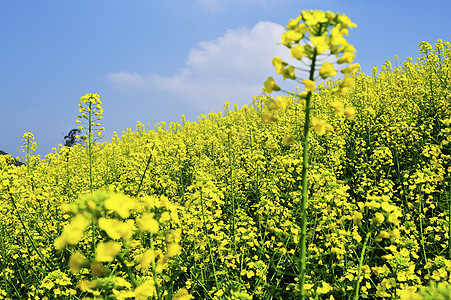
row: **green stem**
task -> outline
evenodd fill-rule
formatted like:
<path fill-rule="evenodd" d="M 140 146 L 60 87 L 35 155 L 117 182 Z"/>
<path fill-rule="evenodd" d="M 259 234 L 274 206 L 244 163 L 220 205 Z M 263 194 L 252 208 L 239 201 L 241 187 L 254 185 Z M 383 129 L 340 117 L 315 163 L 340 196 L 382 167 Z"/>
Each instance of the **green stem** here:
<path fill-rule="evenodd" d="M 91 194 L 93 191 L 93 184 L 92 163 L 92 112 L 92 104 L 89 98 L 88 121 L 88 149 L 89 169 L 90 191 Z M 93 219 L 91 223 L 92 233 L 92 246 L 91 244 L 93 256 L 94 254 L 95 256 L 96 248 L 96 225 Z"/>
<path fill-rule="evenodd" d="M 24 231 L 31 243 L 33 248 L 36 252 L 46 267 L 49 271 L 52 269 L 47 263 L 47 262 L 42 254 L 38 249 L 33 240 L 29 234 L 28 230 L 23 220 L 17 207 L 14 199 L 10 191 L 9 187 L 7 187 L 10 198 L 14 208 L 21 223 L 24 229 Z"/>
<path fill-rule="evenodd" d="M 231 190 L 231 194 L 232 214 L 232 237 L 233 245 L 235 245 L 235 204 L 234 187 L 233 168 L 231 145 L 230 132 L 228 134 L 228 151 L 229 157 L 230 175 L 230 179 L 231 185 L 230 183 Z"/>
<path fill-rule="evenodd" d="M 299 241 L 300 245 L 299 287 L 301 294 L 301 300 L 304 300 L 306 296 L 304 288 L 305 283 L 306 265 L 306 239 L 307 217 L 306 211 L 307 207 L 308 193 L 308 182 L 307 178 L 308 164 L 308 139 L 310 123 L 310 109 L 312 92 L 310 91 L 307 95 L 305 109 L 304 137 L 303 144 L 303 157 L 302 180 L 302 192 L 301 215 L 301 236 Z M 317 55 L 316 49 L 314 49 L 310 71 L 309 79 L 314 81 L 314 76 L 315 66 Z"/>
<path fill-rule="evenodd" d="M 359 298 L 360 282 L 361 282 L 360 278 L 361 274 L 361 270 L 365 253 L 366 248 L 371 232 L 368 232 L 366 235 L 362 250 L 361 255 L 359 261 L 357 278 L 356 283 L 355 291 L 354 300 L 358 300 Z"/>
<path fill-rule="evenodd" d="M 138 189 L 135 194 L 135 198 L 139 194 L 144 178 L 150 164 L 152 157 L 152 153 L 150 152 L 149 156 L 145 169 L 141 178 L 140 183 L 138 187 Z"/>
<path fill-rule="evenodd" d="M 219 290 L 219 286 L 216 274 L 215 265 L 215 261 L 214 263 L 211 247 L 211 243 L 207 230 L 207 228 L 205 219 L 204 206 L 202 194 L 202 190 L 200 196 L 202 212 L 203 222 L 204 228 L 209 250 L 210 260 L 212 265 L 214 278 L 215 278 L 215 282 L 217 290 Z"/>
<path fill-rule="evenodd" d="M 425 249 L 424 237 L 423 230 L 423 221 L 422 213 L 423 215 L 422 197 L 423 196 L 420 191 L 420 193 L 419 206 L 419 215 L 420 235 L 422 250 L 424 258 L 424 262 L 427 263 L 427 259 Z"/>
<path fill-rule="evenodd" d="M 88 151 L 89 167 L 90 187 L 90 191 L 92 194 L 93 190 L 93 184 L 92 165 L 92 123 L 91 125 L 92 119 L 92 105 L 93 104 L 89 103 L 88 126 Z"/>
<path fill-rule="evenodd" d="M 153 259 L 152 262 L 152 266 L 153 276 L 154 284 L 156 289 L 158 300 L 161 300 L 160 292 L 158 283 L 157 278 L 156 268 L 155 259 Z M 150 237 L 151 249 L 153 253 L 154 251 L 153 234 L 151 234 Z"/>
<path fill-rule="evenodd" d="M 449 259 L 451 259 L 451 186 L 450 184 L 448 195 L 448 228 L 449 242 L 448 240 Z"/>
<path fill-rule="evenodd" d="M 124 259 L 121 254 L 117 254 L 119 255 L 116 255 L 117 260 L 121 263 L 122 266 L 125 270 L 130 280 L 134 287 L 135 289 L 138 285 L 138 283 L 136 279 L 131 271 L 129 265 L 128 267 Z"/>

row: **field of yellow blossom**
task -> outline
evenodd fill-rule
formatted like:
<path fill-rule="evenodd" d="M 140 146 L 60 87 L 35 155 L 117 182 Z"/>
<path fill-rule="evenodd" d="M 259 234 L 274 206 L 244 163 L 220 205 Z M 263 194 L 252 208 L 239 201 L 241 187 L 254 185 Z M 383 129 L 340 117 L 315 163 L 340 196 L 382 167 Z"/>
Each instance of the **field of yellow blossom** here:
<path fill-rule="evenodd" d="M 81 129 L 88 129 L 84 145 L 61 147 L 42 158 L 33 154 L 36 146 L 32 133 L 24 135 L 25 165 L 18 167 L 8 163 L 6 156 L 0 156 L 0 299 L 299 299 L 301 216 L 304 108 L 305 100 L 292 94 L 279 99 L 285 109 L 273 110 L 274 98 L 263 90 L 250 106 L 224 106 L 224 111 L 201 115 L 196 122 L 160 123 L 152 130 L 138 121 L 135 131 L 129 130 L 107 142 L 97 142 L 103 108 L 98 95 L 88 93 L 79 104 Z M 329 126 L 323 133 L 310 135 L 306 223 L 305 295 L 307 299 L 451 299 L 451 222 L 451 44 L 439 40 L 433 48 L 427 41 L 420 44 L 420 59 L 409 59 L 395 68 L 387 61 L 379 72 L 375 66 L 372 75 L 354 73 L 355 87 L 343 93 L 333 92 L 341 82 L 330 79 L 318 85 L 312 95 L 313 127 L 322 119 Z M 353 117 L 337 116 L 338 104 L 355 109 Z"/>

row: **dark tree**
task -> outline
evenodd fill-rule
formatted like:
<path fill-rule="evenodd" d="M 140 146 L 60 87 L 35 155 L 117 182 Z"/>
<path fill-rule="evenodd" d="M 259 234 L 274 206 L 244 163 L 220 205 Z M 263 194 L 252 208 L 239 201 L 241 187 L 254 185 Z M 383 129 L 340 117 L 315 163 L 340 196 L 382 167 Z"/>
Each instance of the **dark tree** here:
<path fill-rule="evenodd" d="M 75 145 L 76 144 L 81 144 L 82 142 L 82 140 L 76 137 L 81 131 L 78 129 L 72 129 L 64 138 L 64 146 L 71 147 Z"/>

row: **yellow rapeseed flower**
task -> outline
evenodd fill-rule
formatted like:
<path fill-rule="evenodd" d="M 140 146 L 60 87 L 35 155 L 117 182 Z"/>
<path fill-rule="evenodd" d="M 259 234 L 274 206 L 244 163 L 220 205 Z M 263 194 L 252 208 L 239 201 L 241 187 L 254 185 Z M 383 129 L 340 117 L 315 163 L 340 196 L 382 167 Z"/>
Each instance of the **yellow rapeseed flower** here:
<path fill-rule="evenodd" d="M 345 108 L 343 112 L 346 117 L 351 120 L 355 117 L 356 111 L 357 110 L 353 107 L 348 107 L 346 108 Z"/>
<path fill-rule="evenodd" d="M 296 28 L 299 24 L 299 21 L 302 19 L 302 15 L 300 15 L 295 19 L 290 19 L 290 21 L 289 21 L 287 26 L 286 27 L 287 30 L 291 30 Z"/>
<path fill-rule="evenodd" d="M 144 269 L 148 269 L 151 265 L 151 264 L 155 259 L 155 251 L 150 249 L 148 249 L 141 255 L 140 260 L 139 259 L 142 268 Z"/>
<path fill-rule="evenodd" d="M 345 51 L 342 56 L 337 61 L 338 64 L 347 63 L 352 63 L 355 57 L 355 53 L 350 51 Z"/>
<path fill-rule="evenodd" d="M 183 288 L 179 290 L 172 299 L 173 300 L 187 300 L 191 299 L 191 298 L 187 289 L 185 288 Z"/>
<path fill-rule="evenodd" d="M 96 252 L 96 260 L 100 262 L 111 262 L 121 250 L 121 245 L 117 242 L 113 241 L 109 241 L 104 243 L 102 242 L 97 245 Z"/>
<path fill-rule="evenodd" d="M 338 16 L 338 18 L 339 22 L 345 26 L 353 28 L 351 27 L 356 27 L 358 26 L 354 23 L 352 23 L 350 19 L 346 15 L 342 14 Z"/>
<path fill-rule="evenodd" d="M 377 222 L 375 223 L 380 224 L 384 222 L 385 218 L 383 214 L 379 212 L 376 212 L 375 215 L 374 220 L 373 218 L 374 222 Z"/>
<path fill-rule="evenodd" d="M 297 78 L 296 77 L 294 73 L 295 68 L 292 66 L 287 66 L 289 67 L 285 68 L 282 75 L 284 80 L 288 78 L 293 80 Z"/>
<path fill-rule="evenodd" d="M 341 72 L 344 74 L 354 74 L 361 68 L 359 63 L 354 63 L 347 67 L 342 69 Z"/>
<path fill-rule="evenodd" d="M 301 60 L 304 54 L 304 46 L 300 45 L 295 45 L 295 46 L 291 48 L 290 55 L 295 58 L 299 60 Z"/>
<path fill-rule="evenodd" d="M 332 77 L 336 75 L 337 73 L 332 64 L 331 63 L 326 61 L 319 70 L 319 73 L 322 78 L 325 79 L 328 77 Z"/>
<path fill-rule="evenodd" d="M 114 219 L 100 218 L 98 221 L 99 228 L 105 231 L 110 238 L 115 239 L 124 238 L 129 239 L 131 238 L 133 233 L 130 224 Z"/>
<path fill-rule="evenodd" d="M 334 109 L 335 113 L 339 116 L 343 116 L 344 112 L 344 104 L 340 101 L 337 100 L 330 104 L 330 107 Z"/>
<path fill-rule="evenodd" d="M 273 66 L 277 69 L 276 70 L 277 73 L 282 75 L 284 70 L 285 66 L 287 66 L 287 63 L 283 62 L 283 60 L 279 57 L 274 57 L 272 61 Z"/>
<path fill-rule="evenodd" d="M 270 114 L 264 114 L 262 117 L 262 119 L 263 123 L 268 124 L 270 124 L 274 122 L 277 122 L 278 119 Z"/>
<path fill-rule="evenodd" d="M 322 286 L 317 288 L 317 293 L 320 294 L 327 294 L 332 288 L 330 284 L 326 282 L 322 282 Z"/>
<path fill-rule="evenodd" d="M 153 233 L 154 234 L 158 233 L 159 229 L 159 225 L 158 221 L 154 219 L 153 214 L 148 213 L 144 213 L 138 223 L 139 223 L 139 226 L 140 230 L 147 232 Z"/>
<path fill-rule="evenodd" d="M 312 119 L 312 124 L 315 131 L 317 135 L 323 135 L 332 130 L 334 128 L 324 120 L 314 117 Z"/>
<path fill-rule="evenodd" d="M 316 90 L 315 84 L 316 83 L 312 80 L 305 79 L 304 81 L 303 79 L 303 82 L 305 86 L 305 90 L 309 92 Z"/>
<path fill-rule="evenodd" d="M 291 30 L 282 34 L 283 37 L 281 38 L 284 40 L 284 44 L 289 42 L 289 43 L 293 42 L 297 43 L 302 39 L 304 35 L 300 32 L 293 30 Z"/>
<path fill-rule="evenodd" d="M 69 225 L 64 228 L 62 233 L 59 237 L 55 239 L 54 244 L 55 248 L 60 251 L 68 244 L 74 245 L 78 243 L 81 239 L 83 235 L 85 229 L 90 223 L 89 219 L 84 216 L 80 214 L 74 217 L 71 221 Z"/>
<path fill-rule="evenodd" d="M 274 91 L 279 91 L 280 89 L 281 88 L 277 85 L 275 83 L 274 79 L 271 77 L 270 77 L 265 81 L 264 85 L 266 92 L 270 94 Z"/>
<path fill-rule="evenodd" d="M 83 265 L 87 262 L 87 260 L 83 254 L 79 251 L 75 251 L 71 256 L 69 260 L 69 266 L 72 273 L 78 273 Z"/>
<path fill-rule="evenodd" d="M 128 218 L 130 214 L 130 210 L 134 209 L 136 207 L 136 203 L 134 199 L 131 198 L 121 194 L 112 194 L 104 203 L 106 209 L 114 211 L 120 215 L 124 219 Z"/>
<path fill-rule="evenodd" d="M 317 54 L 320 54 L 329 49 L 329 43 L 330 37 L 328 36 L 311 36 L 310 39 L 311 42 L 315 48 L 317 52 Z"/>
<path fill-rule="evenodd" d="M 167 245 L 169 246 L 168 247 L 166 255 L 170 258 L 176 256 L 181 253 L 182 248 L 181 247 L 179 244 L 175 243 L 171 243 Z"/>
<path fill-rule="evenodd" d="M 315 11 L 308 11 L 304 10 L 303 12 L 302 10 L 302 17 L 307 25 L 313 26 L 319 23 L 324 23 L 328 21 L 327 17 L 325 12 L 317 10 Z"/>
<path fill-rule="evenodd" d="M 145 282 L 137 287 L 136 286 L 135 293 L 135 299 L 138 300 L 145 300 L 154 295 L 156 291 L 155 286 L 150 282 L 152 281 L 147 281 Z"/>
<path fill-rule="evenodd" d="M 348 77 L 344 77 L 346 78 L 341 82 L 340 87 L 344 87 L 353 88 L 355 85 L 355 79 L 351 77 L 347 76 Z"/>

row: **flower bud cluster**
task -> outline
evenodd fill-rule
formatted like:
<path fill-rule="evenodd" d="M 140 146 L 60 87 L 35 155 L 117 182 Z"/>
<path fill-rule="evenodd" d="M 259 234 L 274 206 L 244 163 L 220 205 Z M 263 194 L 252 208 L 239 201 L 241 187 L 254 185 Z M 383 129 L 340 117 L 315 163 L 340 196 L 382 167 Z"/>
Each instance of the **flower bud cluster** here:
<path fill-rule="evenodd" d="M 346 15 L 320 11 L 308 11 L 304 10 L 295 20 L 291 19 L 285 29 L 289 30 L 281 35 L 282 44 L 289 48 L 292 57 L 301 60 L 305 57 L 312 61 L 318 56 L 329 50 L 330 55 L 334 55 L 338 58 L 336 64 L 352 63 L 355 57 L 355 48 L 343 37 L 349 33 L 349 28 L 356 26 Z M 278 74 L 282 75 L 284 80 L 289 79 L 295 80 L 294 67 L 285 62 L 279 57 L 275 57 L 272 62 Z M 347 79 L 350 74 L 354 74 L 360 67 L 357 63 L 342 69 L 341 72 L 346 75 L 346 79 L 341 86 L 335 90 L 339 93 L 343 93 L 345 91 L 344 87 L 353 87 L 353 80 Z M 332 63 L 325 61 L 318 71 L 320 76 L 324 79 L 335 76 L 337 73 Z M 268 93 L 275 91 L 279 91 L 280 87 L 275 82 L 271 76 L 265 83 L 265 88 Z M 307 91 L 311 91 L 315 90 L 314 83 L 312 80 L 304 81 L 305 87 Z"/>
<path fill-rule="evenodd" d="M 106 128 L 102 127 L 98 121 L 102 119 L 103 110 L 102 103 L 98 94 L 91 94 L 87 93 L 85 96 L 81 97 L 81 103 L 78 104 L 79 108 L 79 115 L 77 115 L 76 123 L 80 123 L 86 125 L 88 130 L 86 135 L 81 138 L 87 139 L 93 135 L 94 131 L 97 131 L 97 137 L 100 138 L 101 136 L 101 131 Z M 77 129 L 82 130 L 86 128 L 80 124 Z M 75 137 L 80 138 L 78 135 Z"/>

